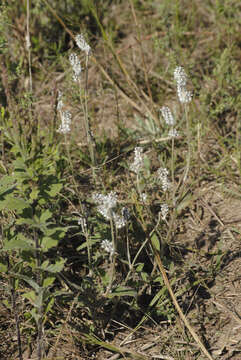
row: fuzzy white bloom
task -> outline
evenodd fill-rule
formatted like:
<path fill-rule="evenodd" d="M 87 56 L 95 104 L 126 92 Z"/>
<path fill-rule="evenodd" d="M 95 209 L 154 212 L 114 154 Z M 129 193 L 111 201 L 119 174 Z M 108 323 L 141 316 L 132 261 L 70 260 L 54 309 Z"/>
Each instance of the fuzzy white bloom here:
<path fill-rule="evenodd" d="M 60 111 L 61 120 L 61 124 L 57 132 L 64 134 L 66 134 L 70 132 L 71 130 L 70 126 L 71 124 L 72 117 L 71 113 L 67 110 L 65 111 Z"/>
<path fill-rule="evenodd" d="M 102 216 L 108 220 L 113 219 L 115 225 L 118 229 L 126 225 L 126 221 L 124 217 L 125 216 L 120 216 L 114 212 L 114 208 L 116 207 L 117 203 L 117 197 L 116 193 L 112 191 L 107 195 L 100 194 L 98 193 L 93 195 L 92 197 L 94 201 L 98 204 L 97 210 Z"/>
<path fill-rule="evenodd" d="M 189 103 L 192 99 L 192 93 L 189 91 L 184 87 L 177 85 L 177 92 L 179 99 L 180 102 L 183 103 Z"/>
<path fill-rule="evenodd" d="M 87 229 L 87 222 L 85 217 L 81 215 L 80 214 L 78 221 L 78 225 L 81 226 L 82 232 L 85 233 Z"/>
<path fill-rule="evenodd" d="M 58 96 L 57 101 L 58 99 L 57 105 L 57 109 L 59 112 L 61 120 L 61 124 L 58 129 L 57 132 L 64 134 L 66 134 L 70 132 L 71 130 L 70 126 L 71 124 L 72 116 L 70 112 L 68 110 L 64 111 L 63 112 L 64 104 L 62 99 L 63 95 L 61 91 L 58 91 Z"/>
<path fill-rule="evenodd" d="M 161 212 L 162 220 L 166 220 L 167 214 L 168 216 L 169 208 L 167 204 L 163 204 L 162 206 L 161 204 Z"/>
<path fill-rule="evenodd" d="M 170 137 L 174 137 L 172 138 L 179 137 L 179 135 L 178 131 L 174 128 L 173 128 L 169 130 L 168 135 Z"/>
<path fill-rule="evenodd" d="M 143 148 L 141 147 L 136 147 L 134 150 L 134 154 L 135 154 L 133 163 L 130 166 L 130 170 L 138 174 L 143 166 Z"/>
<path fill-rule="evenodd" d="M 167 125 L 172 126 L 176 125 L 175 124 L 175 121 L 171 112 L 169 108 L 170 107 L 163 106 L 160 110 L 165 121 Z"/>
<path fill-rule="evenodd" d="M 159 168 L 157 171 L 158 178 L 162 185 L 162 188 L 165 193 L 168 189 L 169 189 L 171 185 L 168 179 L 168 170 L 165 168 Z"/>
<path fill-rule="evenodd" d="M 112 209 L 116 207 L 117 201 L 117 196 L 115 192 L 111 191 L 108 195 L 99 194 L 99 193 L 93 195 L 93 199 L 98 205 L 98 210 L 101 214 L 104 217 L 109 220 L 112 216 Z"/>
<path fill-rule="evenodd" d="M 90 55 L 91 48 L 85 40 L 83 34 L 79 34 L 75 36 L 75 39 L 76 43 L 80 50 L 84 51 L 88 57 L 89 53 Z"/>
<path fill-rule="evenodd" d="M 115 213 L 113 213 L 113 218 L 116 228 L 119 229 L 125 226 L 127 222 L 126 221 L 124 217 L 119 215 Z"/>
<path fill-rule="evenodd" d="M 110 254 L 110 256 L 113 256 L 114 254 L 114 248 L 112 242 L 106 239 L 102 241 L 101 246 L 102 249 Z"/>
<path fill-rule="evenodd" d="M 82 69 L 79 58 L 78 57 L 75 53 L 71 53 L 69 57 L 69 60 L 72 67 L 74 73 L 73 75 L 73 79 L 76 83 L 79 79 L 82 71 Z"/>
<path fill-rule="evenodd" d="M 141 193 L 140 198 L 140 200 L 144 203 L 148 202 L 147 201 L 147 194 L 145 193 Z"/>
<path fill-rule="evenodd" d="M 192 93 L 186 89 L 187 77 L 186 73 L 183 67 L 179 66 L 175 68 L 174 73 L 174 79 L 176 80 L 177 84 L 177 92 L 179 100 L 182 103 L 189 103 L 192 99 Z"/>
<path fill-rule="evenodd" d="M 187 76 L 185 71 L 183 67 L 179 66 L 175 68 L 174 73 L 174 79 L 176 80 L 177 84 L 177 85 L 185 87 L 186 85 L 187 80 Z"/>

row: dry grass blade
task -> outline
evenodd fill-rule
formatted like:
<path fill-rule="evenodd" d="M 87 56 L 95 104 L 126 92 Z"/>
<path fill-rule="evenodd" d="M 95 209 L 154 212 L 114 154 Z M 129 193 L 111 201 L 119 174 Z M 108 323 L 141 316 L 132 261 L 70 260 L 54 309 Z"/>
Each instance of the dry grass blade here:
<path fill-rule="evenodd" d="M 150 359 L 150 358 L 146 356 L 130 350 L 126 348 L 117 346 L 117 345 L 103 341 L 100 340 L 95 337 L 85 334 L 83 334 L 83 341 L 90 342 L 91 344 L 95 344 L 100 346 L 112 352 L 115 352 L 120 354 L 125 357 L 125 355 L 127 355 L 136 360 L 146 360 Z"/>
<path fill-rule="evenodd" d="M 162 275 L 165 284 L 167 288 L 172 299 L 174 305 L 180 317 L 198 345 L 201 350 L 206 357 L 210 360 L 214 360 L 201 341 L 195 331 L 192 327 L 184 314 L 181 309 L 174 294 L 166 274 L 166 272 L 163 266 L 160 256 L 157 251 L 153 248 L 155 256 L 157 263 Z"/>

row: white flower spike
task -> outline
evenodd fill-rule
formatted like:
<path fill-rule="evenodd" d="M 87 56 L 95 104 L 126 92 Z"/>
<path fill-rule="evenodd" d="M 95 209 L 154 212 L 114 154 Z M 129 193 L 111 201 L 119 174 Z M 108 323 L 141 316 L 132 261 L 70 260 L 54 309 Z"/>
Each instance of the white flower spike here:
<path fill-rule="evenodd" d="M 80 50 L 81 50 L 85 52 L 88 57 L 91 51 L 91 48 L 87 42 L 85 40 L 83 34 L 79 34 L 77 35 L 76 35 L 75 39 L 76 43 Z"/>

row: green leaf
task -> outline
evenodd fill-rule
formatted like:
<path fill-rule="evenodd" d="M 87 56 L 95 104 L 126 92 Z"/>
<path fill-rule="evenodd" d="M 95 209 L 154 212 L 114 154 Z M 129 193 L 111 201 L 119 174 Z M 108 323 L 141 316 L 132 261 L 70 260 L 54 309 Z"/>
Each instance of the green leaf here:
<path fill-rule="evenodd" d="M 39 189 L 35 188 L 33 188 L 30 194 L 30 199 L 32 200 L 36 200 L 38 198 L 39 194 Z"/>
<path fill-rule="evenodd" d="M 88 244 L 86 240 L 84 243 L 80 245 L 77 249 L 77 251 L 79 251 L 83 249 L 88 247 Z M 92 239 L 91 238 L 91 243 L 90 241 L 91 246 L 99 242 L 99 239 L 96 240 Z"/>
<path fill-rule="evenodd" d="M 68 227 L 55 227 L 53 228 L 49 228 L 45 230 L 45 235 L 48 237 L 53 237 L 54 234 L 56 236 L 54 237 L 63 238 L 68 229 Z"/>
<path fill-rule="evenodd" d="M 145 272 L 141 272 L 141 276 L 143 280 L 143 281 L 147 283 L 148 281 L 148 274 Z"/>
<path fill-rule="evenodd" d="M 58 244 L 58 240 L 52 239 L 54 238 L 48 237 L 46 236 L 45 238 L 44 236 L 41 242 L 41 249 L 45 252 L 52 248 L 57 246 Z"/>
<path fill-rule="evenodd" d="M 40 219 L 40 223 L 44 223 L 49 219 L 52 217 L 52 212 L 51 214 L 50 209 L 49 211 L 48 209 L 44 211 L 41 215 Z"/>
<path fill-rule="evenodd" d="M 160 251 L 160 243 L 158 238 L 155 232 L 154 232 L 151 238 L 151 242 L 154 248 L 158 251 Z"/>
<path fill-rule="evenodd" d="M 137 273 L 138 272 L 141 272 L 143 270 L 144 264 L 145 263 L 139 263 L 136 268 Z"/>
<path fill-rule="evenodd" d="M 4 247 L 1 249 L 4 251 L 11 250 L 15 250 L 19 249 L 24 250 L 28 250 L 32 251 L 35 250 L 32 240 L 30 240 L 24 237 L 23 235 L 19 234 L 18 236 L 13 239 L 12 239 L 9 241 L 5 241 Z"/>
<path fill-rule="evenodd" d="M 55 277 L 48 277 L 44 279 L 43 284 L 43 288 L 47 288 L 48 286 L 52 285 L 55 280 Z"/>
<path fill-rule="evenodd" d="M 63 186 L 63 184 L 59 183 L 55 184 L 53 184 L 50 186 L 50 190 L 46 191 L 50 197 L 54 197 L 59 193 Z"/>
<path fill-rule="evenodd" d="M 17 278 L 21 279 L 28 283 L 35 291 L 38 294 L 40 292 L 41 288 L 35 281 L 28 277 L 24 275 L 20 274 L 18 274 L 10 272 L 10 274 Z"/>
<path fill-rule="evenodd" d="M 2 300 L 2 302 L 8 309 L 12 311 L 12 303 L 11 305 L 7 299 L 3 299 L 5 300 Z"/>
<path fill-rule="evenodd" d="M 51 273 L 57 273 L 63 270 L 64 265 L 66 260 L 65 259 L 61 259 L 57 261 L 56 260 L 55 264 L 50 264 L 49 266 L 46 260 L 41 266 L 41 269 L 45 271 L 47 271 Z"/>
<path fill-rule="evenodd" d="M 29 208 L 29 204 L 23 199 L 14 197 L 9 195 L 10 196 L 7 196 L 5 200 L 0 203 L 0 210 L 6 209 L 10 210 L 21 211 L 24 209 Z"/>
<path fill-rule="evenodd" d="M 44 292 L 45 288 L 44 290 L 41 286 L 41 288 L 39 288 L 39 291 L 36 297 L 36 299 L 33 305 L 37 308 L 40 309 L 42 307 L 43 303 L 43 298 Z"/>
<path fill-rule="evenodd" d="M 191 205 L 192 202 L 193 204 L 193 194 L 191 192 L 187 192 L 181 200 L 179 204 L 178 205 L 176 210 L 178 214 L 180 214 L 182 210 Z"/>
<path fill-rule="evenodd" d="M 6 273 L 8 269 L 6 265 L 2 263 L 0 263 L 0 272 L 5 273 Z"/>
<path fill-rule="evenodd" d="M 45 314 L 46 314 L 50 311 L 54 304 L 54 297 L 52 297 L 48 303 L 45 309 Z"/>
<path fill-rule="evenodd" d="M 36 295 L 34 291 L 32 289 L 31 291 L 24 293 L 22 296 L 27 299 L 28 299 L 33 305 L 36 299 Z"/>
<path fill-rule="evenodd" d="M 36 224 L 34 220 L 32 219 L 31 219 L 20 218 L 16 220 L 16 224 L 19 225 L 24 225 L 35 226 Z"/>
<path fill-rule="evenodd" d="M 36 323 L 37 325 L 38 323 L 38 322 L 41 316 L 42 315 L 38 314 L 36 308 L 33 308 L 30 312 Z"/>
<path fill-rule="evenodd" d="M 3 120 L 5 116 L 5 109 L 2 105 L 1 108 L 1 116 Z"/>
<path fill-rule="evenodd" d="M 12 176 L 6 175 L 2 177 L 0 181 L 0 196 L 3 196 L 4 194 L 5 193 L 10 192 L 15 189 L 16 184 L 15 186 L 15 178 Z"/>
<path fill-rule="evenodd" d="M 137 295 L 137 291 L 133 290 L 132 288 L 123 286 L 118 286 L 120 287 L 115 288 L 111 293 L 107 295 L 108 298 L 112 298 L 117 296 L 118 297 L 127 296 L 136 297 Z"/>
<path fill-rule="evenodd" d="M 40 269 L 45 270 L 46 270 L 49 265 L 49 260 L 46 260 L 41 264 Z"/>

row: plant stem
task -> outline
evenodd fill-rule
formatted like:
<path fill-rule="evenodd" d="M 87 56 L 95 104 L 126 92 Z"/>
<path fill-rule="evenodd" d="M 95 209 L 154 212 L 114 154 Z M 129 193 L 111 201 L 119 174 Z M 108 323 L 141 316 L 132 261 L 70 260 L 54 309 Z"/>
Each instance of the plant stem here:
<path fill-rule="evenodd" d="M 111 276 L 110 281 L 108 287 L 106 291 L 106 295 L 107 294 L 110 292 L 114 279 L 115 272 L 116 258 L 116 245 L 115 236 L 114 225 L 113 218 L 114 217 L 110 216 L 110 221 L 111 233 L 112 243 L 114 251 L 113 258 L 112 256 L 111 271 Z"/>
<path fill-rule="evenodd" d="M 41 303 L 40 307 L 37 307 L 37 314 L 38 318 L 37 323 L 37 330 L 38 334 L 37 339 L 37 352 L 38 360 L 42 360 L 42 342 L 43 326 L 42 301 L 41 299 Z M 36 266 L 37 270 L 36 277 L 36 281 L 40 288 L 40 292 L 42 289 L 41 290 L 42 285 L 42 281 L 40 269 L 41 263 L 40 251 L 40 247 L 38 235 L 35 230 L 34 234 L 35 244 L 36 251 L 35 249 Z M 41 295 L 38 292 L 37 296 Z"/>
<path fill-rule="evenodd" d="M 186 125 L 188 141 L 188 153 L 185 172 L 183 179 L 183 183 L 184 185 L 187 178 L 190 169 L 191 151 L 191 140 L 190 129 L 188 113 L 186 103 L 184 107 L 186 121 Z"/>
<path fill-rule="evenodd" d="M 30 5 L 29 0 L 27 0 L 27 28 L 26 39 L 28 55 L 28 61 L 29 79 L 29 88 L 31 95 L 32 93 L 32 78 L 31 61 L 31 52 L 30 47 L 31 49 L 30 32 L 29 28 L 30 12 Z"/>
<path fill-rule="evenodd" d="M 19 323 L 19 319 L 16 307 L 16 295 L 14 287 L 12 287 L 11 290 L 11 295 L 12 307 L 14 314 L 15 322 L 16 326 L 17 340 L 18 344 L 19 358 L 21 360 L 23 360 L 22 348 L 21 339 L 20 328 Z"/>
<path fill-rule="evenodd" d="M 92 168 L 92 172 L 94 180 L 96 180 L 95 167 L 95 154 L 94 149 L 92 136 L 89 122 L 88 109 L 88 63 L 89 57 L 87 53 L 86 58 L 86 62 L 85 77 L 85 81 L 84 100 L 84 116 L 85 124 L 86 134 L 89 150 L 90 155 L 91 159 Z"/>

